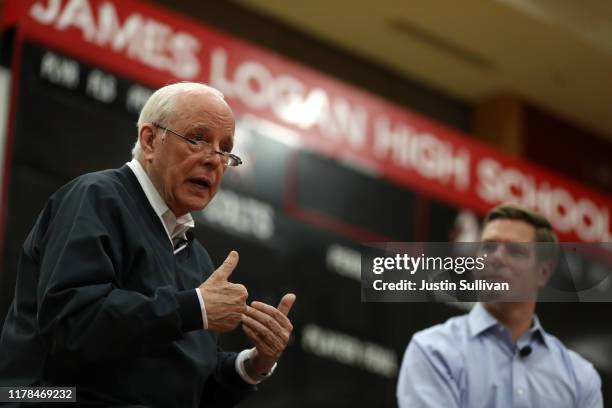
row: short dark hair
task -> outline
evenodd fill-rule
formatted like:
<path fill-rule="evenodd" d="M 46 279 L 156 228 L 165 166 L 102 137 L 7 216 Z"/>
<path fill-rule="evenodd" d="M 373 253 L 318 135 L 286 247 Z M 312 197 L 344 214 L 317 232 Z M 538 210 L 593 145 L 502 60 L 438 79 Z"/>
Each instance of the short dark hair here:
<path fill-rule="evenodd" d="M 543 216 L 534 211 L 516 204 L 510 203 L 503 203 L 490 210 L 483 222 L 482 228 L 486 227 L 487 224 L 496 219 L 507 219 L 524 221 L 535 228 L 535 233 L 534 242 L 552 243 L 554 245 L 546 245 L 538 246 L 538 257 L 540 261 L 555 259 L 558 251 L 557 247 L 558 239 L 549 221 Z"/>

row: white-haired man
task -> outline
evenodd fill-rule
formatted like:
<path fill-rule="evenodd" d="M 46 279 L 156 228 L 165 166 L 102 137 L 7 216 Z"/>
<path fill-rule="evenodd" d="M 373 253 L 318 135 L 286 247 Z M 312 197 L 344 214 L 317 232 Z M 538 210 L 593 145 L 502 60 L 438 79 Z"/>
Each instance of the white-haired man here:
<path fill-rule="evenodd" d="M 226 168 L 242 163 L 233 153 L 234 117 L 222 94 L 213 88 L 197 83 L 176 83 L 157 90 L 143 107 L 138 123 L 138 139 L 133 151 L 133 160 L 121 168 L 83 175 L 64 186 L 51 196 L 24 244 L 19 266 L 15 298 L 6 319 L 0 342 L 0 386 L 76 386 L 79 405 L 108 406 L 195 407 L 232 406 L 270 374 L 288 342 L 293 327 L 286 317 L 296 298 L 293 294 L 285 295 L 277 308 L 259 302 L 245 303 L 248 296 L 245 286 L 227 281 L 238 262 L 238 255 L 234 250 L 216 271 L 205 249 L 194 239 L 190 230 L 195 224 L 189 212 L 203 209 L 214 196 Z M 240 323 L 255 347 L 237 354 L 217 351 L 217 333 L 231 331 Z"/>

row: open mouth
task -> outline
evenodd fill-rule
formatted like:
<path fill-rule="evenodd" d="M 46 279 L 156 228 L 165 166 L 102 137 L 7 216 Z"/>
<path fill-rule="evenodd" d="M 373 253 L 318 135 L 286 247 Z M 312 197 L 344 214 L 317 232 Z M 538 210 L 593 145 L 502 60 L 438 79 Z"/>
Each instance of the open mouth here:
<path fill-rule="evenodd" d="M 207 180 L 198 178 L 194 178 L 188 180 L 190 183 L 198 188 L 203 189 L 208 189 L 210 188 L 210 184 Z"/>

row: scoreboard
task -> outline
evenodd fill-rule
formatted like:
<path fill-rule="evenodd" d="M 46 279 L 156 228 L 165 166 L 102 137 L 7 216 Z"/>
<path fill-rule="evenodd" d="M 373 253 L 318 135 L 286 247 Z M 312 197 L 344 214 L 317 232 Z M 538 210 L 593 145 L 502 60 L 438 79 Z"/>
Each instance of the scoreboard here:
<path fill-rule="evenodd" d="M 410 323 L 396 327 L 405 306 L 393 304 L 368 305 L 360 303 L 360 242 L 373 239 L 407 241 L 415 239 L 417 193 L 383 181 L 367 173 L 282 141 L 271 132 L 283 133 L 265 121 L 238 115 L 235 152 L 246 162 L 243 166 L 228 170 L 218 193 L 208 209 L 196 214 L 196 236 L 219 265 L 231 249 L 239 250 L 241 262 L 231 278 L 246 285 L 252 298 L 276 304 L 287 290 L 297 293 L 298 302 L 291 315 L 296 327 L 294 345 L 288 349 L 276 374 L 249 403 L 255 406 L 266 400 L 266 406 L 325 406 L 331 401 L 343 401 L 347 405 L 393 403 L 395 380 L 403 349 L 420 318 L 410 317 Z M 136 123 L 139 110 L 152 91 L 150 87 L 32 42 L 25 42 L 22 49 L 10 171 L 5 236 L 2 263 L 2 310 L 4 315 L 12 298 L 16 268 L 21 246 L 48 197 L 61 186 L 78 175 L 107 168 L 119 167 L 131 159 L 131 149 L 137 137 Z M 228 349 L 247 347 L 246 339 L 240 332 L 224 336 L 222 345 Z M 372 392 L 365 395 L 355 391 L 355 384 L 366 383 Z M 455 210 L 448 207 L 445 215 L 451 223 Z"/>
<path fill-rule="evenodd" d="M 569 190 L 577 203 L 589 199 L 598 210 L 612 208 L 610 199 L 587 191 L 531 165 L 508 158 L 453 131 L 341 83 L 194 22 L 138 2 L 105 2 L 114 6 L 125 27 L 135 14 L 165 22 L 177 36 L 191 32 L 200 42 L 199 67 L 211 61 L 209 72 L 186 78 L 193 70 L 166 72 L 128 51 L 113 56 L 121 44 L 103 46 L 80 35 L 78 27 L 61 28 L 55 41 L 48 30 L 59 30 L 58 24 L 46 27 L 35 17 L 33 1 L 20 2 L 28 16 L 25 23 L 15 19 L 16 35 L 9 45 L 12 50 L 12 94 L 2 202 L 0 293 L 0 324 L 13 296 L 16 268 L 22 244 L 50 194 L 77 175 L 123 165 L 130 160 L 137 134 L 136 123 L 139 111 L 153 90 L 171 81 L 188 79 L 211 83 L 223 90 L 237 117 L 235 153 L 244 159 L 244 165 L 227 170 L 217 196 L 205 210 L 194 214 L 196 235 L 218 266 L 232 248 L 240 252 L 240 262 L 231 279 L 248 287 L 250 298 L 276 304 L 288 290 L 297 294 L 297 302 L 291 313 L 295 334 L 273 377 L 242 405 L 246 407 L 395 407 L 395 387 L 402 354 L 413 333 L 465 311 L 464 305 L 424 303 L 361 303 L 360 256 L 367 241 L 451 241 L 477 237 L 479 218 L 496 203 L 478 195 L 477 170 L 496 162 L 500 168 L 519 170 L 537 184 L 542 180 Z M 538 309 L 545 328 L 580 350 L 580 332 L 593 344 L 611 338 L 610 328 L 596 318 L 596 311 L 611 310 L 607 304 L 542 304 Z M 283 96 L 276 102 L 257 103 L 260 90 L 276 75 L 276 88 L 283 78 L 296 89 L 312 88 L 303 99 L 303 108 L 316 99 L 330 102 L 316 105 L 326 113 L 320 121 L 294 117 L 287 121 L 291 98 Z M 245 336 L 238 331 L 221 337 L 223 349 L 236 350 L 249 346 Z M 249 57 L 269 67 L 252 77 L 239 59 Z M 260 81 L 258 88 L 239 88 L 241 78 Z M 599 367 L 607 391 L 609 375 L 602 356 Z M 404 142 L 423 156 L 411 153 L 395 156 Z M 387 140 L 376 134 L 385 124 L 392 130 Z M 560 233 L 575 238 L 582 230 L 568 228 Z M 226 70 L 223 82 L 218 74 L 222 55 Z M 385 141 L 397 147 L 384 157 Z M 597 355 L 584 355 L 598 365 Z M 91 10 L 103 3 L 91 0 Z M 440 167 L 434 158 L 444 158 Z M 385 120 L 370 119 L 384 114 Z"/>

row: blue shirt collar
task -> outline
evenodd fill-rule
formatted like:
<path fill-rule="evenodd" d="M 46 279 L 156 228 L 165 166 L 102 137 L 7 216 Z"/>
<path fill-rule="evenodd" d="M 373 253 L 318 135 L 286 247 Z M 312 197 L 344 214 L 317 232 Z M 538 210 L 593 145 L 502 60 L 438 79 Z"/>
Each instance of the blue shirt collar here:
<path fill-rule="evenodd" d="M 470 312 L 468 318 L 468 324 L 470 332 L 470 337 L 476 337 L 490 329 L 501 324 L 483 307 L 481 303 L 476 303 Z M 546 347 L 548 347 L 547 336 L 541 325 L 539 318 L 534 314 L 533 324 L 529 331 L 533 337 L 539 338 Z"/>
<path fill-rule="evenodd" d="M 532 328 L 529 330 L 533 333 L 534 337 L 539 338 L 546 347 L 548 348 L 549 346 L 547 338 L 547 334 L 542 327 L 539 319 L 537 315 L 534 315 L 534 319 Z"/>
<path fill-rule="evenodd" d="M 468 322 L 470 333 L 470 337 L 475 337 L 481 334 L 491 328 L 495 326 L 499 325 L 499 323 L 480 303 L 476 303 L 470 312 L 468 318 Z"/>

